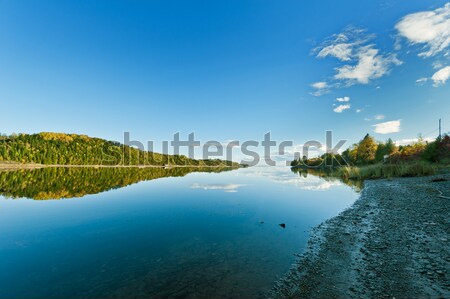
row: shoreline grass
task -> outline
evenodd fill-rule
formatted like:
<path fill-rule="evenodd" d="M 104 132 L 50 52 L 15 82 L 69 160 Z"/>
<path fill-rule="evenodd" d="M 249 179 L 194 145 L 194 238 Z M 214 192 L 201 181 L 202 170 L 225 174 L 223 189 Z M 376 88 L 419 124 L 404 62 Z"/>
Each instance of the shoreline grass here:
<path fill-rule="evenodd" d="M 342 166 L 318 167 L 296 166 L 292 167 L 292 169 L 296 169 L 300 171 L 306 171 L 314 175 L 318 175 L 322 177 L 333 177 L 345 180 L 358 180 L 403 177 L 411 177 L 426 176 L 436 174 L 441 169 L 450 167 L 446 164 L 438 164 L 421 161 L 413 161 L 415 162 L 410 162 L 390 164 L 385 164 L 381 163 L 361 166 Z"/>
<path fill-rule="evenodd" d="M 368 179 L 389 178 L 400 177 L 410 177 L 425 176 L 435 174 L 439 168 L 437 165 L 421 161 L 416 162 L 393 164 L 378 164 L 363 166 L 348 166 L 340 167 L 335 170 L 335 174 L 345 179 L 357 179 L 361 180 Z"/>

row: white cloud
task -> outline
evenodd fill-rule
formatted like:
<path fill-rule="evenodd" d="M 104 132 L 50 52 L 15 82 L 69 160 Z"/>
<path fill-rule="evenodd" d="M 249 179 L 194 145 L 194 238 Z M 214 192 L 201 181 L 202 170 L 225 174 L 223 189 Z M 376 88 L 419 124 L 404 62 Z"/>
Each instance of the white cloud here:
<path fill-rule="evenodd" d="M 312 87 L 316 89 L 323 89 L 328 87 L 328 86 L 326 82 L 318 82 L 311 84 Z"/>
<path fill-rule="evenodd" d="M 382 54 L 374 45 L 369 43 L 374 37 L 374 35 L 367 34 L 365 30 L 349 27 L 341 33 L 333 35 L 327 39 L 319 46 L 313 50 L 313 53 L 317 53 L 316 58 L 324 58 L 330 56 L 335 57 L 346 64 L 335 68 L 336 72 L 334 79 L 342 82 L 347 86 L 357 83 L 362 84 L 366 84 L 375 79 L 382 77 L 390 71 L 391 66 L 403 63 L 397 59 L 396 54 Z"/>
<path fill-rule="evenodd" d="M 441 53 L 448 56 L 448 48 L 450 44 L 450 3 L 447 3 L 445 6 L 431 11 L 424 11 L 410 14 L 405 16 L 397 23 L 395 27 L 398 31 L 399 35 L 406 38 L 411 44 L 424 44 L 423 51 L 419 53 L 419 56 L 428 57 Z"/>
<path fill-rule="evenodd" d="M 433 80 L 435 88 L 436 87 L 445 84 L 446 82 L 450 77 L 450 66 L 446 66 L 433 74 L 431 78 Z"/>
<path fill-rule="evenodd" d="M 423 77 L 421 78 L 420 78 L 416 80 L 416 84 L 421 85 L 425 84 L 428 80 L 428 79 L 427 77 Z"/>
<path fill-rule="evenodd" d="M 356 109 L 356 113 L 358 113 L 362 112 L 362 109 Z"/>
<path fill-rule="evenodd" d="M 345 97 L 337 98 L 336 99 L 337 102 L 348 102 L 350 101 L 350 97 L 346 96 Z"/>
<path fill-rule="evenodd" d="M 377 120 L 382 120 L 386 117 L 385 116 L 381 114 L 376 114 L 378 115 L 375 115 L 372 117 L 365 118 L 364 120 L 368 121 Z"/>
<path fill-rule="evenodd" d="M 396 58 L 395 54 L 391 54 L 387 56 L 380 55 L 378 49 L 375 49 L 373 45 L 369 45 L 360 48 L 356 55 L 357 63 L 352 65 L 346 65 L 336 68 L 337 74 L 333 77 L 339 80 L 343 80 L 350 85 L 355 83 L 366 84 L 370 82 L 370 80 L 376 79 L 381 77 L 389 72 L 392 65 L 400 65 L 402 62 Z"/>
<path fill-rule="evenodd" d="M 400 51 L 402 47 L 401 43 L 401 39 L 398 35 L 397 37 L 395 37 L 394 48 L 395 49 L 393 50 Z"/>
<path fill-rule="evenodd" d="M 227 192 L 235 192 L 239 191 L 237 189 L 243 186 L 246 186 L 243 184 L 201 184 L 195 183 L 191 185 L 192 190 L 193 189 L 213 190 L 221 190 Z"/>
<path fill-rule="evenodd" d="M 412 138 L 410 139 L 403 139 L 394 141 L 394 142 L 397 146 L 404 145 L 408 145 L 413 144 L 418 142 L 420 140 L 417 138 Z M 433 141 L 433 138 L 425 138 L 421 140 L 425 142 L 429 142 Z"/>
<path fill-rule="evenodd" d="M 349 104 L 342 104 L 344 105 L 340 105 L 333 109 L 334 112 L 338 113 L 342 113 L 343 111 L 351 108 L 351 105 Z"/>
<path fill-rule="evenodd" d="M 335 44 L 331 44 L 333 45 L 326 46 L 320 50 L 317 56 L 318 57 L 322 58 L 328 56 L 333 56 L 337 58 L 342 61 L 347 61 L 351 60 L 352 53 L 352 49 L 353 45 L 349 43 L 339 43 Z"/>
<path fill-rule="evenodd" d="M 432 63 L 432 67 L 435 69 L 439 69 L 445 66 L 444 65 L 441 61 L 436 61 Z"/>
<path fill-rule="evenodd" d="M 329 87 L 327 83 L 328 82 L 319 81 L 321 82 L 316 82 L 310 85 L 317 91 L 315 91 L 311 93 L 310 94 L 314 96 L 320 96 L 329 92 Z"/>
<path fill-rule="evenodd" d="M 348 61 L 353 60 L 355 48 L 373 38 L 373 36 L 365 34 L 365 30 L 352 27 L 348 26 L 344 31 L 338 34 L 334 34 L 326 39 L 321 45 L 313 49 L 313 53 L 317 53 L 316 57 L 320 58 L 324 58 L 328 56 L 335 57 L 342 61 Z"/>
<path fill-rule="evenodd" d="M 390 121 L 377 124 L 373 125 L 375 128 L 375 133 L 384 134 L 395 133 L 400 131 L 400 125 L 401 121 L 400 120 L 396 120 L 394 121 Z"/>

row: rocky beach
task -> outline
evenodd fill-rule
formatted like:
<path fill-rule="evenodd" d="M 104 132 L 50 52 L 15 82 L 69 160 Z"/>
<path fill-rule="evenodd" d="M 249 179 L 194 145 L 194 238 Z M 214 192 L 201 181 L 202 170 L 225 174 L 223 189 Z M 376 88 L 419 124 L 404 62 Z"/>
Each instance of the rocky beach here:
<path fill-rule="evenodd" d="M 448 172 L 432 176 L 423 177 L 370 180 L 366 181 L 360 197 L 351 208 L 313 229 L 307 249 L 288 274 L 276 286 L 272 297 L 277 298 L 450 298 L 450 245 L 449 241 L 450 223 L 450 176 Z"/>

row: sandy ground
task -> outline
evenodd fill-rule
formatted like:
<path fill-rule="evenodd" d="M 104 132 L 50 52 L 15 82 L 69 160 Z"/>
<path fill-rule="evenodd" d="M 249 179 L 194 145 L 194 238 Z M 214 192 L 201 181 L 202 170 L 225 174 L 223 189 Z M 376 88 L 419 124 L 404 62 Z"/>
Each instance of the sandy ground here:
<path fill-rule="evenodd" d="M 314 229 L 306 251 L 299 259 L 287 276 L 277 284 L 272 295 L 275 298 L 450 298 L 450 197 L 450 173 L 426 177 L 366 181 L 360 198 L 353 206 L 336 217 L 329 220 Z"/>

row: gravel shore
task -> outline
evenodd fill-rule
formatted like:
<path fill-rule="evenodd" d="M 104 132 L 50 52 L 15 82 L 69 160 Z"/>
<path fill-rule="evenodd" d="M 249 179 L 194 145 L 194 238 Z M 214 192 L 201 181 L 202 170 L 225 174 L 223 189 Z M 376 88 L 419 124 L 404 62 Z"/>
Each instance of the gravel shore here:
<path fill-rule="evenodd" d="M 450 236 L 450 173 L 425 177 L 376 180 L 366 182 L 360 198 L 353 206 L 336 217 L 325 222 L 314 229 L 306 251 L 299 259 L 287 276 L 278 283 L 272 295 L 276 298 L 450 298 Z"/>

